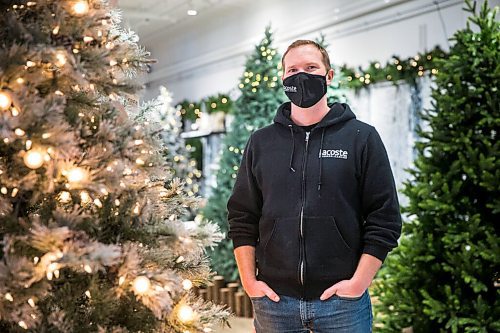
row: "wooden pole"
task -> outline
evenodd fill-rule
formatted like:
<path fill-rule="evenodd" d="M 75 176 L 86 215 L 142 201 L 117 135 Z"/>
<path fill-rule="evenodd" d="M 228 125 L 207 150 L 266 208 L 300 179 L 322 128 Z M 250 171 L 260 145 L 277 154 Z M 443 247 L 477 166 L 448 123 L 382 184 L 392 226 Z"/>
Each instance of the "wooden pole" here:
<path fill-rule="evenodd" d="M 221 288 L 220 291 L 220 303 L 224 305 L 227 305 L 229 309 L 232 309 L 232 304 L 231 291 L 229 288 Z"/>
<path fill-rule="evenodd" d="M 233 312 L 236 313 L 236 294 L 238 291 L 240 287 L 240 285 L 241 284 L 237 283 L 232 282 L 234 283 L 228 283 L 227 285 L 227 289 L 229 289 L 229 293 L 228 300 L 229 298 L 228 304 Z"/>
<path fill-rule="evenodd" d="M 224 277 L 222 276 L 215 276 L 213 280 L 214 289 L 213 290 L 213 294 L 212 298 L 214 303 L 221 303 L 220 289 L 223 288 L 224 288 L 225 282 Z"/>
<path fill-rule="evenodd" d="M 244 317 L 251 318 L 253 317 L 253 309 L 251 301 L 249 297 L 245 292 L 244 294 Z"/>
<path fill-rule="evenodd" d="M 235 312 L 236 316 L 241 317 L 245 316 L 244 315 L 244 303 L 245 293 L 242 291 L 238 291 L 235 295 Z"/>
<path fill-rule="evenodd" d="M 200 289 L 199 292 L 199 294 L 203 300 L 207 301 L 208 299 L 208 290 L 206 289 Z"/>
<path fill-rule="evenodd" d="M 207 300 L 209 301 L 213 301 L 213 297 L 214 291 L 213 293 L 214 288 L 214 284 L 212 283 L 208 283 L 207 286 Z"/>

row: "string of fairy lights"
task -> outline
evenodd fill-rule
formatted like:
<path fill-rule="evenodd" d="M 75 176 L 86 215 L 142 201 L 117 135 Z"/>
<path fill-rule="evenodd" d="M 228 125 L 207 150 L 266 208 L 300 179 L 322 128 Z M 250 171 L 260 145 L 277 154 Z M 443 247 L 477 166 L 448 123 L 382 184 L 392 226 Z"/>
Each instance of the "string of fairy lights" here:
<path fill-rule="evenodd" d="M 77 166 L 69 163 L 61 172 L 66 190 L 60 191 L 57 195 L 58 201 L 63 204 L 69 204 L 72 200 L 72 195 L 69 191 L 78 190 L 81 204 L 86 205 L 93 204 L 101 209 L 104 205 L 99 197 L 94 198 L 85 188 L 91 177 L 91 172 L 88 168 Z M 24 140 L 25 150 L 21 151 L 22 160 L 26 167 L 32 170 L 40 169 L 48 162 L 57 158 L 56 148 L 44 145 L 43 140 L 50 138 L 54 134 L 49 132 L 43 133 L 38 140 L 32 139 L 29 134 L 21 128 L 14 128 L 16 139 Z M 18 117 L 23 111 L 23 107 L 15 93 L 15 89 L 29 83 L 20 71 L 21 75 L 7 84 L 0 85 L 0 112 L 7 113 L 12 117 Z M 53 72 L 54 68 L 62 68 L 68 65 L 69 61 L 67 51 L 62 49 L 54 52 L 51 63 L 37 59 L 28 59 L 24 66 L 25 73 L 32 73 L 38 69 L 47 75 Z M 56 262 L 63 257 L 63 253 L 59 251 L 45 253 L 42 257 L 33 257 L 33 263 L 45 265 L 47 281 L 59 278 L 62 265 Z M 111 40 L 107 40 L 102 30 L 96 28 L 96 36 L 85 35 L 81 37 L 82 44 L 72 45 L 71 51 L 74 55 L 80 53 L 86 44 L 98 42 L 108 50 L 115 48 L 115 43 Z M 168 288 L 168 286 L 160 286 L 145 275 L 139 275 L 130 282 L 133 291 L 137 296 L 146 295 L 154 288 Z M 191 322 L 196 318 L 196 314 L 192 307 L 187 304 L 181 304 L 175 309 L 178 320 L 185 324 Z M 84 0 L 71 1 L 69 14 L 79 17 L 89 14 L 91 9 L 88 2 Z M 109 60 L 109 67 L 122 66 L 128 67 L 128 58 Z M 149 165 L 146 156 L 152 154 L 152 151 L 143 150 L 144 157 L 137 158 L 135 162 L 138 166 Z M 75 85 L 71 87 L 71 91 L 95 91 L 95 87 L 92 83 L 87 86 Z M 26 10 L 36 6 L 36 2 L 32 1 L 22 5 L 13 5 L 11 10 Z M 193 286 L 193 281 L 186 279 L 181 282 L 184 290 L 190 290 Z M 14 302 L 14 297 L 11 292 L 6 292 L 3 296 L 8 302 Z M 61 27 L 57 25 L 50 30 L 55 37 L 60 33 Z M 20 320 L 17 325 L 26 330 L 30 328 L 25 320 Z M 83 270 L 89 274 L 94 272 L 92 267 L 87 264 L 83 266 Z M 27 302 L 31 307 L 35 307 L 37 301 L 34 297 L 30 297 Z M 9 189 L 2 185 L 0 192 L 3 196 L 9 194 Z M 19 193 L 19 189 L 14 187 L 9 195 L 14 198 Z M 103 185 L 99 191 L 104 197 L 109 194 L 107 189 Z M 140 206 L 138 202 L 133 208 L 132 213 L 140 214 Z M 122 286 L 127 280 L 125 276 L 119 276 L 118 285 Z M 134 145 L 138 146 L 144 144 L 142 139 L 134 140 Z M 106 26 L 112 23 L 106 19 L 101 19 L 102 26 Z M 65 96 L 65 92 L 57 90 L 53 93 L 58 96 Z M 12 140 L 5 136 L 2 140 L 4 144 L 9 144 Z M 108 97 L 112 100 L 116 100 L 118 96 L 111 92 Z M 85 297 L 92 298 L 90 290 L 85 290 Z M 132 170 L 128 168 L 124 171 L 124 175 L 131 174 Z M 120 206 L 120 199 L 115 199 L 114 206 Z M 107 166 L 107 171 L 113 172 L 113 165 Z M 90 123 L 97 122 L 92 115 Z M 118 85 L 118 80 L 114 78 L 113 83 Z M 83 113 L 79 113 L 79 117 L 86 117 Z M 198 177 L 202 176 L 198 173 L 192 176 Z M 119 186 L 126 187 L 122 181 Z M 0 174 L 4 173 L 0 169 Z M 183 260 L 180 256 L 178 260 Z M 94 126 L 94 130 L 98 127 Z"/>
<path fill-rule="evenodd" d="M 356 69 L 345 66 L 341 67 L 342 76 L 346 78 L 346 81 L 340 81 L 339 85 L 356 90 L 369 87 L 373 84 L 389 81 L 396 85 L 402 82 L 405 82 L 411 85 L 415 85 L 418 79 L 425 75 L 434 76 L 439 72 L 438 66 L 435 61 L 437 59 L 445 59 L 446 53 L 438 47 L 436 47 L 428 52 L 420 53 L 414 56 L 403 59 L 395 56 L 383 66 L 380 62 L 371 62 L 369 66 L 364 69 L 360 68 Z"/>

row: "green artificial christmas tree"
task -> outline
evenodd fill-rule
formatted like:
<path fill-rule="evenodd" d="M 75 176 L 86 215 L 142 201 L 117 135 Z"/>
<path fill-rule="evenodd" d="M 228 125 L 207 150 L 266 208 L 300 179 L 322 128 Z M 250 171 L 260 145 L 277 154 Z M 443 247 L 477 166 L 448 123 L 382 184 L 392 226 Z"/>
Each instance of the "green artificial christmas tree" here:
<path fill-rule="evenodd" d="M 388 258 L 375 283 L 375 294 L 380 299 L 376 308 L 377 332 L 399 332 L 406 327 L 412 327 L 414 333 L 443 332 L 500 332 L 500 286 L 499 282 L 500 258 L 499 226 L 500 216 L 500 171 L 498 131 L 500 127 L 500 98 L 497 90 L 500 86 L 500 23 L 497 19 L 498 7 L 491 9 L 486 1 L 476 13 L 476 2 L 465 1 L 466 11 L 471 13 L 466 28 L 455 33 L 448 58 L 437 61 L 438 70 L 432 95 L 434 100 L 432 109 L 425 112 L 423 118 L 429 125 L 429 131 L 419 131 L 421 139 L 417 144 L 418 156 L 411 171 L 412 179 L 405 184 L 404 193 L 409 197 L 409 205 L 404 209 L 409 218 L 403 227 L 404 231 L 400 246 Z"/>
<path fill-rule="evenodd" d="M 234 104 L 234 120 L 224 140 L 220 165 L 217 175 L 217 184 L 203 211 L 204 218 L 217 223 L 223 232 L 227 233 L 228 229 L 227 220 L 227 202 L 231 193 L 241 160 L 245 145 L 251 133 L 260 128 L 271 124 L 278 107 L 285 99 L 281 83 L 281 57 L 273 46 L 273 36 L 269 26 L 265 32 L 265 36 L 259 44 L 255 46 L 255 50 L 247 59 L 244 73 L 239 84 L 241 94 Z M 229 281 L 238 279 L 238 272 L 234 257 L 232 244 L 229 239 L 225 239 L 213 251 L 209 252 L 213 269 L 219 274 L 224 276 Z"/>
<path fill-rule="evenodd" d="M 119 28 L 119 14 L 110 10 L 106 2 L 101 0 L 30 1 L 0 2 L 0 201 L 0 332 L 170 332 L 209 332 L 214 321 L 225 320 L 228 314 L 226 310 L 195 297 L 189 289 L 211 279 L 204 249 L 222 237 L 215 225 L 183 222 L 177 218 L 196 203 L 195 198 L 186 195 L 179 180 L 174 178 L 149 127 L 130 118 L 128 114 L 137 114 L 137 74 L 144 72 L 149 61 L 147 52 L 137 45 L 137 35 Z"/>
<path fill-rule="evenodd" d="M 342 103 L 348 103 L 346 94 L 348 89 L 340 83 L 346 80 L 343 72 L 340 67 L 333 64 L 332 53 L 329 52 L 331 66 L 334 71 L 334 75 L 333 79 L 331 83 L 327 88 L 327 98 L 328 106 L 337 102 Z M 322 32 L 319 38 L 316 39 L 315 42 L 322 46 L 324 49 L 328 51 L 329 44 L 325 41 L 325 36 Z"/>

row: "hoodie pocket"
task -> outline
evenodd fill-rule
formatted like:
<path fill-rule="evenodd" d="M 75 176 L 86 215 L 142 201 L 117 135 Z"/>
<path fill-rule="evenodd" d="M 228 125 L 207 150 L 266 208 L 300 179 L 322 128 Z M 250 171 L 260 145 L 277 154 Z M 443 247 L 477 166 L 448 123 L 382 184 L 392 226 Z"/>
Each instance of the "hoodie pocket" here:
<path fill-rule="evenodd" d="M 306 274 L 308 280 L 317 281 L 332 281 L 350 278 L 354 272 L 354 265 L 353 265 L 355 254 L 340 232 L 333 216 L 325 216 L 323 217 L 305 217 L 304 227 L 305 231 Z"/>
<path fill-rule="evenodd" d="M 257 250 L 257 258 L 259 271 L 259 275 L 267 276 L 279 280 L 297 280 L 298 266 L 300 254 L 299 231 L 299 219 L 295 217 L 272 219 L 262 217 L 259 226 L 259 236 L 260 240 Z"/>

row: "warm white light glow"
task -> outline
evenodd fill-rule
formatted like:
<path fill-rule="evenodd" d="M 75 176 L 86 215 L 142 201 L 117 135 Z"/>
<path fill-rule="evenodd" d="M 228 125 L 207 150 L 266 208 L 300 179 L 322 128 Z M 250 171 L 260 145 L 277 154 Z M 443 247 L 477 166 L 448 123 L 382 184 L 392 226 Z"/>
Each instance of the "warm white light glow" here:
<path fill-rule="evenodd" d="M 193 284 L 191 280 L 187 279 L 183 280 L 182 284 L 184 289 L 186 290 L 190 290 L 192 288 Z"/>
<path fill-rule="evenodd" d="M 150 288 L 151 287 L 151 283 L 149 279 L 145 276 L 140 276 L 136 278 L 135 278 L 133 282 L 133 288 L 135 293 L 138 294 L 143 294 L 147 292 Z"/>
<path fill-rule="evenodd" d="M 44 162 L 44 158 L 43 154 L 39 151 L 35 150 L 29 150 L 24 156 L 24 162 L 27 167 L 32 169 L 36 169 L 40 168 L 43 164 Z"/>
<path fill-rule="evenodd" d="M 89 6 L 87 2 L 88 1 L 77 1 L 73 6 L 72 8 L 74 13 L 77 15 L 85 15 L 89 10 Z"/>
<path fill-rule="evenodd" d="M 7 92 L 0 91 L 0 109 L 4 110 L 8 109 L 11 105 L 12 104 L 12 100 L 9 94 L 5 93 Z"/>
<path fill-rule="evenodd" d="M 179 308 L 178 313 L 178 317 L 180 321 L 185 323 L 193 321 L 194 317 L 194 312 L 192 308 L 188 305 L 181 305 Z"/>
<path fill-rule="evenodd" d="M 35 303 L 33 299 L 31 297 L 28 301 L 28 303 L 31 307 L 35 307 Z"/>
<path fill-rule="evenodd" d="M 197 15 L 197 11 L 195 9 L 191 9 L 187 11 L 187 15 L 191 16 L 195 16 Z"/>
<path fill-rule="evenodd" d="M 23 136 L 25 135 L 25 131 L 19 128 L 18 128 L 14 131 L 17 136 Z"/>
<path fill-rule="evenodd" d="M 24 321 L 20 321 L 19 320 L 18 325 L 24 329 L 28 329 L 28 327 Z"/>
<path fill-rule="evenodd" d="M 84 204 L 88 204 L 92 202 L 92 199 L 87 191 L 82 191 L 80 194 L 81 202 Z"/>
<path fill-rule="evenodd" d="M 69 203 L 71 200 L 71 195 L 70 193 L 66 191 L 62 191 L 61 193 L 60 191 L 58 198 L 61 203 Z"/>
<path fill-rule="evenodd" d="M 66 172 L 66 177 L 70 183 L 79 183 L 87 179 L 88 173 L 85 169 L 77 167 Z"/>
<path fill-rule="evenodd" d="M 55 64 L 59 67 L 61 67 L 65 65 L 67 61 L 67 59 L 65 53 L 62 51 L 58 51 L 55 56 L 56 57 L 56 61 Z"/>

